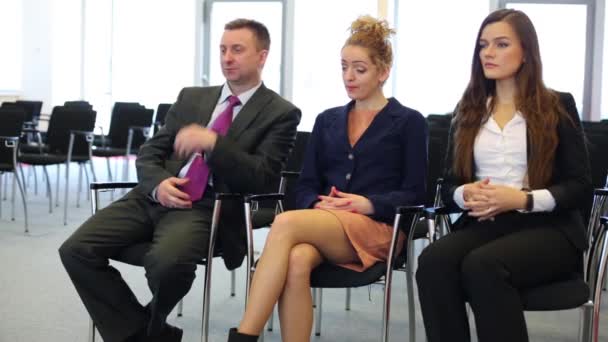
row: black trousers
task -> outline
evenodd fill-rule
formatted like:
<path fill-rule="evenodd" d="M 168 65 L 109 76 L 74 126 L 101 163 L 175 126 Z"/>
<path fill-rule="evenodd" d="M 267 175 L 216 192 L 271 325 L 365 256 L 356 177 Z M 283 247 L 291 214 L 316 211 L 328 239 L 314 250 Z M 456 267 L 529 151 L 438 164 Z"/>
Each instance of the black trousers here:
<path fill-rule="evenodd" d="M 544 223 L 540 216 L 510 212 L 496 217 L 494 221 L 479 222 L 473 219 L 462 228 L 440 239 L 425 249 L 420 256 L 416 275 L 424 325 L 429 342 L 447 341 L 451 342 L 470 341 L 470 332 L 464 303 L 469 302 L 474 313 L 478 339 L 481 342 L 507 342 L 529 341 L 519 290 L 533 287 L 568 276 L 580 269 L 582 255 L 561 231 Z"/>
<path fill-rule="evenodd" d="M 207 255 L 213 203 L 212 195 L 207 196 L 194 204 L 192 209 L 168 209 L 142 196 L 132 196 L 128 195 L 96 213 L 75 231 L 60 247 L 59 253 L 64 266 L 85 306 L 104 340 L 108 342 L 120 342 L 140 331 L 146 331 L 150 335 L 158 334 L 165 326 L 166 317 L 189 290 L 195 277 L 196 262 Z M 132 245 L 152 240 L 152 247 L 143 260 L 147 279 L 153 298 L 146 306 L 140 304 L 117 270 L 109 264 L 109 260 L 119 255 L 122 250 Z"/>

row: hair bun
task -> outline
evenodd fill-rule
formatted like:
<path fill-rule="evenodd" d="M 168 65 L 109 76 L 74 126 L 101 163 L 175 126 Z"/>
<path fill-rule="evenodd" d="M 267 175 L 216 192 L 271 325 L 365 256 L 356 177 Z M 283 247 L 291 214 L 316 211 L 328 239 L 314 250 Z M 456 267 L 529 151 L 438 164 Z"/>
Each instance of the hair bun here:
<path fill-rule="evenodd" d="M 366 16 L 361 16 L 351 24 L 350 29 L 351 36 L 367 36 L 373 39 L 389 39 L 391 35 L 395 33 L 395 31 L 389 27 L 389 23 L 383 19 L 380 20 L 368 15 L 364 15 Z"/>

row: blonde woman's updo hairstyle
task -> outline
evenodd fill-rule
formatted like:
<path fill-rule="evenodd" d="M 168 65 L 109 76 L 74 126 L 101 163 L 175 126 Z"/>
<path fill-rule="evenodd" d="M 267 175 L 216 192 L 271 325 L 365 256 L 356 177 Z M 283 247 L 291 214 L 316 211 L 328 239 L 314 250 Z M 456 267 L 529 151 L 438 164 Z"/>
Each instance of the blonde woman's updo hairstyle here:
<path fill-rule="evenodd" d="M 395 33 L 386 20 L 380 20 L 367 15 L 360 17 L 351 24 L 350 29 L 350 36 L 346 41 L 344 46 L 352 45 L 367 48 L 369 52 L 370 58 L 374 64 L 382 70 L 388 70 L 392 67 L 393 55 L 390 40 L 391 35 Z"/>

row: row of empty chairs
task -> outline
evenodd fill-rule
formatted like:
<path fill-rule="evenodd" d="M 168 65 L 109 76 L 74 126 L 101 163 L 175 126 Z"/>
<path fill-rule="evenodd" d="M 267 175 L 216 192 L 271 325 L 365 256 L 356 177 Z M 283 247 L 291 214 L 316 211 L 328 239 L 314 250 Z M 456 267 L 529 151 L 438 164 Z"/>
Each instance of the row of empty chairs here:
<path fill-rule="evenodd" d="M 48 121 L 47 130 L 43 132 L 37 129 L 43 102 L 37 101 L 18 101 L 16 102 L 4 102 L 0 107 L 0 134 L 3 138 L 0 142 L 0 174 L 13 173 L 12 219 L 14 220 L 15 185 L 20 188 L 24 211 L 25 232 L 29 231 L 25 188 L 26 179 L 20 164 L 31 166 L 28 171 L 33 171 L 35 188 L 37 194 L 37 180 L 34 166 L 42 166 L 46 184 L 46 195 L 49 199 L 49 212 L 53 211 L 53 198 L 47 166 L 57 165 L 55 188 L 55 206 L 59 206 L 60 165 L 65 164 L 64 224 L 67 224 L 68 186 L 69 182 L 70 164 L 75 161 L 79 167 L 79 173 L 77 206 L 79 204 L 83 170 L 89 182 L 88 164 L 93 181 L 98 180 L 90 158 L 94 156 L 107 158 L 109 180 L 113 180 L 109 159 L 115 156 L 125 157 L 123 180 L 128 178 L 128 157 L 137 153 L 139 147 L 149 136 L 152 129 L 159 129 L 164 123 L 164 118 L 171 104 L 160 104 L 156 115 L 157 119 L 153 126 L 154 110 L 146 108 L 138 103 L 117 102 L 112 111 L 110 130 L 107 135 L 94 135 L 95 123 L 97 114 L 92 105 L 85 101 L 66 101 L 64 105 L 54 107 Z M 0 179 L 0 194 L 2 191 L 2 179 Z M 7 188 L 7 177 L 3 183 Z M 0 202 L 0 215 L 2 207 Z"/>

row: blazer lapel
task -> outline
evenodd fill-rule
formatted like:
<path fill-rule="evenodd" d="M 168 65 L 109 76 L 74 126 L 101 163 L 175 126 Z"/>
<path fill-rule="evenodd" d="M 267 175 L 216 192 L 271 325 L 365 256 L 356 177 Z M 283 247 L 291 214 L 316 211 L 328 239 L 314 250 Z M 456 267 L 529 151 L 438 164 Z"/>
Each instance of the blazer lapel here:
<path fill-rule="evenodd" d="M 202 96 L 199 105 L 198 118 L 197 122 L 205 126 L 209 123 L 210 119 L 219 99 L 220 93 L 221 95 L 222 85 L 217 87 L 212 87 L 208 88 L 209 92 L 207 96 Z"/>
<path fill-rule="evenodd" d="M 257 116 L 267 103 L 271 100 L 270 91 L 262 84 L 241 110 L 231 125 L 227 133 L 228 136 L 234 139 L 238 138 Z"/>

